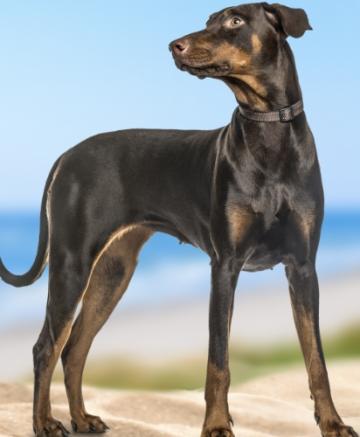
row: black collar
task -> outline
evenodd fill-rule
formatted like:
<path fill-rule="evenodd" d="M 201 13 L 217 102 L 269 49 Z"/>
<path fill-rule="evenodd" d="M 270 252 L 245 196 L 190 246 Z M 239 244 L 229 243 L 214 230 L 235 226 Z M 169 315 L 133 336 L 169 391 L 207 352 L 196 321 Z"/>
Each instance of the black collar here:
<path fill-rule="evenodd" d="M 259 122 L 289 122 L 293 120 L 304 111 L 303 101 L 299 99 L 299 101 L 292 105 L 288 107 L 283 108 L 277 111 L 267 112 L 256 112 L 246 109 L 239 105 L 239 111 L 242 116 L 247 119 Z"/>

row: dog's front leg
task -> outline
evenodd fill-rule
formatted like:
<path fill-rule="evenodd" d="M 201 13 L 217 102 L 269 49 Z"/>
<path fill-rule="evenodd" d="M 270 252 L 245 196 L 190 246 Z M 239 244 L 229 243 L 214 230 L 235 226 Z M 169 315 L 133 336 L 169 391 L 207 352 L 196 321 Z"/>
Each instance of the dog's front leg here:
<path fill-rule="evenodd" d="M 210 305 L 209 328 L 210 337 L 206 387 L 205 393 L 206 405 L 206 415 L 202 433 L 202 437 L 230 437 L 234 436 L 231 430 L 232 420 L 229 411 L 227 398 L 230 381 L 230 375 L 228 361 L 229 356 L 228 347 L 229 335 L 236 283 L 241 267 L 238 262 L 233 259 L 227 259 L 222 261 L 214 260 L 212 263 L 212 287 Z"/>
<path fill-rule="evenodd" d="M 317 275 L 315 267 L 315 256 L 317 243 L 316 226 L 315 221 L 304 220 L 298 217 L 294 222 L 293 232 L 296 239 L 296 248 L 287 263 L 286 270 L 289 285 L 291 300 L 295 322 L 308 374 L 310 390 L 315 403 L 315 418 L 321 430 L 323 437 L 358 437 L 354 430 L 344 424 L 336 410 L 332 399 L 327 371 L 321 342 L 319 324 L 319 291 Z"/>

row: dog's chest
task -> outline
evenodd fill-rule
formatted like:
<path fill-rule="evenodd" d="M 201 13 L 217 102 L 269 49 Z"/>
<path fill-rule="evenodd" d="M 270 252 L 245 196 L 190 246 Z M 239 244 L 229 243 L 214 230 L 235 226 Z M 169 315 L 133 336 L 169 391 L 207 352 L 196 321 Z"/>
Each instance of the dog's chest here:
<path fill-rule="evenodd" d="M 243 147 L 238 158 L 237 162 L 232 164 L 232 176 L 229 184 L 228 199 L 232 204 L 236 204 L 242 206 L 258 215 L 263 216 L 266 227 L 269 227 L 276 218 L 279 211 L 287 204 L 289 204 L 291 197 L 300 185 L 298 178 L 299 173 L 298 168 L 299 158 L 291 147 L 277 147 L 260 147 L 254 150 L 247 147 Z"/>
<path fill-rule="evenodd" d="M 277 215 L 282 208 L 288 203 L 288 198 L 289 188 L 284 182 L 270 178 L 262 177 L 259 181 L 256 174 L 239 176 L 235 184 L 230 184 L 227 199 L 227 203 L 241 209 L 244 209 L 253 213 L 262 218 L 266 229 L 270 228 L 273 222 L 277 219 Z"/>
<path fill-rule="evenodd" d="M 283 186 L 280 184 L 268 184 L 263 186 L 261 190 L 259 190 L 258 196 L 251 200 L 251 209 L 258 215 L 262 216 L 265 229 L 269 229 L 274 221 L 276 220 L 279 212 L 286 201 L 285 191 Z"/>

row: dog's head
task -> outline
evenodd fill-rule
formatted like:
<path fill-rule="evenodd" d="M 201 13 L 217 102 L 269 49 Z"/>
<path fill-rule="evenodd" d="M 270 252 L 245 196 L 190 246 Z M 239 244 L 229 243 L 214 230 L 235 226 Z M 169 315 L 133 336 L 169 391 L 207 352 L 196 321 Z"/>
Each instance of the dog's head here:
<path fill-rule="evenodd" d="M 230 7 L 213 14 L 209 17 L 204 30 L 187 35 L 172 42 L 170 46 L 177 67 L 201 78 L 209 77 L 222 78 L 229 78 L 249 74 L 262 68 L 267 63 L 275 61 L 279 45 L 287 36 L 300 37 L 307 31 L 311 29 L 306 13 L 301 9 L 295 9 L 277 4 L 258 3 Z"/>

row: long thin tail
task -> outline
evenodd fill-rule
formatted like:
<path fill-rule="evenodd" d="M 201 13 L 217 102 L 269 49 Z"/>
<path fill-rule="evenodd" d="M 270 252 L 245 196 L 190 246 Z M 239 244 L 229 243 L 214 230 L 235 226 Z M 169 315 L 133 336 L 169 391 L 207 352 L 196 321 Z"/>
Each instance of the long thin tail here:
<path fill-rule="evenodd" d="M 47 213 L 47 205 L 48 197 L 54 177 L 58 168 L 60 157 L 53 166 L 49 174 L 45 187 L 42 199 L 40 218 L 40 229 L 37 253 L 32 266 L 29 271 L 21 275 L 17 275 L 10 272 L 5 266 L 0 257 L 0 278 L 5 282 L 16 287 L 21 287 L 29 285 L 36 281 L 42 274 L 46 266 L 48 258 L 49 227 Z"/>

